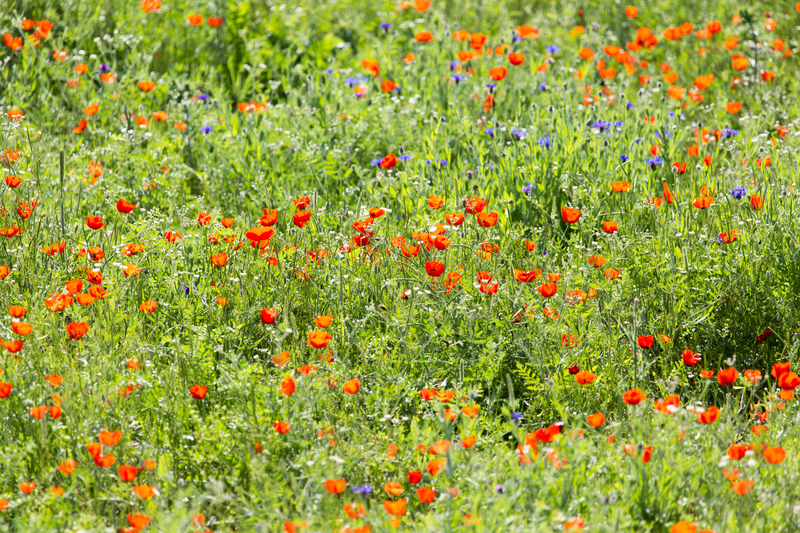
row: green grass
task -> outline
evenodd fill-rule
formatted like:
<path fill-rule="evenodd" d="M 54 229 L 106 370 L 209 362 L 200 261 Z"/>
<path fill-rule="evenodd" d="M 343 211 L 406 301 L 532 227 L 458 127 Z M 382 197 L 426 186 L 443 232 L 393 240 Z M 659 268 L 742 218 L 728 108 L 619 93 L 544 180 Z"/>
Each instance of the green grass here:
<path fill-rule="evenodd" d="M 134 2 L 97 2 L 17 2 L 0 9 L 0 31 L 22 42 L 0 49 L 0 148 L 3 175 L 22 178 L 19 186 L 0 185 L 2 216 L 0 307 L 25 307 L 25 316 L 3 318 L 0 331 L 0 531 L 131 531 L 137 514 L 151 519 L 143 531 L 190 532 L 299 531 L 574 531 L 599 532 L 794 531 L 800 528 L 800 432 L 792 379 L 770 377 L 774 363 L 798 364 L 798 167 L 796 58 L 776 48 L 797 52 L 795 7 L 758 3 L 748 13 L 729 1 L 641 5 L 634 20 L 616 3 L 435 2 L 425 13 L 388 2 L 168 2 L 149 14 Z M 526 56 L 516 67 L 501 53 L 456 62 L 469 45 L 450 36 L 459 29 L 487 34 L 487 43 Z M 660 42 L 632 53 L 634 73 L 603 50 L 633 40 L 639 27 L 649 27 Z M 247 237 L 267 209 L 279 210 L 273 234 L 262 254 Z M 481 197 L 498 223 L 483 228 L 464 202 Z M 50 20 L 54 26 L 36 45 L 25 20 Z M 664 40 L 663 31 L 690 21 L 694 31 L 678 40 Z M 697 102 L 688 95 L 698 76 L 716 76 Z M 676 75 L 683 99 L 672 99 L 662 66 Z M 522 23 L 542 30 L 537 38 L 512 40 Z M 118 443 L 97 446 L 102 430 L 122 431 Z M 317 349 L 307 342 L 314 331 L 328 332 L 330 343 Z M 734 384 L 721 385 L 716 376 L 727 367 L 739 370 Z M 705 40 L 694 34 L 716 19 L 722 30 Z M 385 504 L 408 499 L 398 524 Z M 638 387 L 648 399 L 627 405 L 622 394 Z M 750 58 L 745 71 L 732 69 L 733 53 Z M 346 479 L 342 493 L 329 493 L 325 481 Z M 601 59 L 618 74 L 605 80 L 596 66 Z M 580 209 L 580 221 L 567 223 L 562 208 Z M 732 459 L 734 443 L 752 447 L 744 458 Z M 706 425 L 697 418 L 714 406 L 719 418 Z M 390 170 L 377 165 L 389 153 L 401 158 Z M 379 61 L 378 78 L 361 65 L 365 58 Z M 535 270 L 542 276 L 523 283 L 514 272 Z M 575 371 L 591 371 L 595 381 L 580 386 Z M 702 358 L 694 367 L 684 364 L 684 349 Z M 507 77 L 494 83 L 488 71 L 507 67 Z M 129 214 L 116 209 L 120 198 L 137 205 Z M 434 260 L 444 267 L 438 279 L 425 269 Z M 462 225 L 446 223 L 448 213 L 466 214 Z M 90 229 L 86 217 L 102 216 L 103 228 Z M 413 39 L 423 29 L 435 35 L 427 44 Z M 597 429 L 586 418 L 595 412 L 606 417 Z M 672 394 L 679 407 L 653 407 Z M 697 209 L 705 186 L 714 202 Z M 436 491 L 432 502 L 415 492 L 424 487 Z M 309 212 L 303 228 L 293 222 L 297 212 Z M 327 329 L 314 323 L 321 315 L 333 315 Z M 69 333 L 81 322 L 89 326 L 84 336 Z M 623 181 L 631 190 L 615 193 L 610 184 Z M 388 482 L 400 483 L 402 494 L 388 494 Z M 544 298 L 549 275 L 558 293 Z M 591 62 L 579 58 L 582 47 L 595 52 Z M 204 15 L 199 27 L 186 22 L 191 14 Z M 394 81 L 400 91 L 384 93 L 385 80 Z M 278 315 L 271 324 L 261 319 L 268 308 Z M 724 110 L 730 101 L 743 104 L 736 114 Z M 442 196 L 442 208 L 431 208 L 429 197 Z M 483 107 L 492 82 L 494 106 Z M 35 202 L 29 218 L 19 202 Z"/>

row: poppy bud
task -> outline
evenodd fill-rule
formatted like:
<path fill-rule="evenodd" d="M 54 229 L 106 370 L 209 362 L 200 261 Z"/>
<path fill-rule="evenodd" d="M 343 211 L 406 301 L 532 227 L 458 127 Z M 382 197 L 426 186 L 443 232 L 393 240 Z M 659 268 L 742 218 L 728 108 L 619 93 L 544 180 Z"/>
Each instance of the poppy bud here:
<path fill-rule="evenodd" d="M 568 372 L 573 375 L 578 373 L 580 370 L 578 365 L 576 364 L 575 364 L 568 367 Z"/>

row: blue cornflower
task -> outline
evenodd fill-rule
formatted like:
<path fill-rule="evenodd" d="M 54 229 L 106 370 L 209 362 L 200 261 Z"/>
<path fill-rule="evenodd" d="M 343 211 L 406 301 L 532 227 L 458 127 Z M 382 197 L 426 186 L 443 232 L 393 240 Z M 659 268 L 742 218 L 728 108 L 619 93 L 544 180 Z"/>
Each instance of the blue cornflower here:
<path fill-rule="evenodd" d="M 514 420 L 520 420 L 522 417 L 522 413 L 512 413 L 510 417 Z"/>
<path fill-rule="evenodd" d="M 521 140 L 527 138 L 527 131 L 524 129 L 516 129 L 512 127 L 511 130 L 512 134 L 516 135 L 517 140 Z"/>
<path fill-rule="evenodd" d="M 647 158 L 645 159 L 645 163 L 651 167 L 654 171 L 659 165 L 660 167 L 663 163 L 663 160 L 658 156 L 657 156 L 653 158 Z"/>
<path fill-rule="evenodd" d="M 451 70 L 455 70 L 458 67 L 459 63 L 458 61 L 450 61 L 449 64 L 449 66 Z"/>
<path fill-rule="evenodd" d="M 738 200 L 740 200 L 746 196 L 747 192 L 747 191 L 745 187 L 746 186 L 738 185 L 731 191 L 732 198 L 733 197 Z"/>
<path fill-rule="evenodd" d="M 492 138 L 494 137 L 494 131 L 492 128 L 488 128 L 483 132 Z"/>
<path fill-rule="evenodd" d="M 556 45 L 549 45 L 546 47 L 546 51 L 551 54 L 554 54 L 560 51 L 560 47 Z"/>
<path fill-rule="evenodd" d="M 617 129 L 619 129 L 623 127 L 623 122 L 621 121 L 617 121 L 614 123 L 614 127 Z"/>
<path fill-rule="evenodd" d="M 598 120 L 593 122 L 593 127 L 599 129 L 600 131 L 604 131 L 608 129 L 611 125 L 609 121 L 602 120 Z"/>
<path fill-rule="evenodd" d="M 201 101 L 207 101 L 209 98 L 210 100 L 210 95 L 207 93 L 203 93 L 199 95 L 198 98 Z"/>
<path fill-rule="evenodd" d="M 345 84 L 349 87 L 353 87 L 361 83 L 367 82 L 365 77 L 346 77 L 344 81 L 345 81 Z"/>
<path fill-rule="evenodd" d="M 363 495 L 370 494 L 372 491 L 372 486 L 368 484 L 364 484 L 364 485 L 353 487 L 352 492 L 355 493 Z"/>
<path fill-rule="evenodd" d="M 486 87 L 490 90 L 488 91 L 493 92 L 494 88 L 495 90 L 497 86 L 497 84 L 487 84 Z"/>
<path fill-rule="evenodd" d="M 397 156 L 397 159 L 401 161 L 407 161 L 411 159 L 413 157 L 410 155 L 405 154 L 403 155 Z"/>
<path fill-rule="evenodd" d="M 205 134 L 206 134 L 210 133 L 213 129 L 213 127 L 211 126 L 206 125 L 206 126 L 201 127 L 201 131 Z"/>
<path fill-rule="evenodd" d="M 545 136 L 538 139 L 537 142 L 540 146 L 542 146 L 546 148 L 551 148 L 552 144 L 550 136 Z"/>
<path fill-rule="evenodd" d="M 729 138 L 739 134 L 739 132 L 740 131 L 729 128 L 725 128 L 723 131 L 723 136 L 727 138 Z"/>
<path fill-rule="evenodd" d="M 438 159 L 440 160 L 437 160 L 438 165 L 442 167 L 446 166 L 449 164 L 447 160 L 442 159 Z"/>
<path fill-rule="evenodd" d="M 627 102 L 626 106 L 628 109 L 632 109 L 634 106 L 635 105 L 631 102 Z"/>
<path fill-rule="evenodd" d="M 513 42 L 520 42 L 522 40 L 520 36 L 518 35 L 514 35 L 512 39 Z"/>
<path fill-rule="evenodd" d="M 531 183 L 533 182 L 528 182 L 526 185 L 521 188 L 521 193 L 527 195 L 531 195 L 534 190 L 535 190 L 535 186 Z"/>
<path fill-rule="evenodd" d="M 547 84 L 543 83 L 541 83 L 540 85 L 539 83 L 538 89 L 541 91 L 546 91 L 548 88 Z"/>
<path fill-rule="evenodd" d="M 381 164 L 382 160 L 382 158 L 378 158 L 380 159 L 377 159 L 370 161 L 370 165 L 373 166 L 378 166 Z"/>
<path fill-rule="evenodd" d="M 380 26 L 381 29 L 388 30 L 389 26 L 390 28 L 392 24 L 387 22 L 383 23 L 381 23 Z"/>
<path fill-rule="evenodd" d="M 101 63 L 98 69 L 99 73 L 107 73 L 111 71 L 109 64 L 105 63 Z"/>
<path fill-rule="evenodd" d="M 641 138 L 635 138 L 634 141 L 636 143 L 640 143 L 644 140 Z"/>
<path fill-rule="evenodd" d="M 451 77 L 457 84 L 462 80 L 463 80 L 465 76 L 460 75 L 456 74 L 452 74 Z"/>
<path fill-rule="evenodd" d="M 629 156 L 627 155 L 620 155 L 620 159 L 622 163 L 626 163 L 629 159 Z"/>

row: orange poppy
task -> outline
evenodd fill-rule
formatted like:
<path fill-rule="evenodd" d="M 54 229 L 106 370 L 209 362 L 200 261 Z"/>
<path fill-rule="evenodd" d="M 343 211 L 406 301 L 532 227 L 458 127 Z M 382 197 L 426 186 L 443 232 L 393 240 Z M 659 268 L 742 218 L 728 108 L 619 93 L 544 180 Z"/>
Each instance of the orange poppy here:
<path fill-rule="evenodd" d="M 320 331 L 310 332 L 308 339 L 307 344 L 317 349 L 325 348 L 329 343 L 332 338 L 330 334 Z"/>
<path fill-rule="evenodd" d="M 329 493 L 334 494 L 339 494 L 343 492 L 346 485 L 346 481 L 345 477 L 340 479 L 332 479 L 326 480 L 323 484 L 325 488 Z"/>
<path fill-rule="evenodd" d="M 601 413 L 595 413 L 587 416 L 587 422 L 591 427 L 596 428 L 602 425 L 605 421 L 605 416 Z"/>
<path fill-rule="evenodd" d="M 562 207 L 562 219 L 569 224 L 573 224 L 579 221 L 581 215 L 581 211 L 577 209 L 566 207 Z"/>
<path fill-rule="evenodd" d="M 636 405 L 643 401 L 647 399 L 646 395 L 638 388 L 627 390 L 623 395 L 623 400 L 626 404 L 631 405 Z"/>

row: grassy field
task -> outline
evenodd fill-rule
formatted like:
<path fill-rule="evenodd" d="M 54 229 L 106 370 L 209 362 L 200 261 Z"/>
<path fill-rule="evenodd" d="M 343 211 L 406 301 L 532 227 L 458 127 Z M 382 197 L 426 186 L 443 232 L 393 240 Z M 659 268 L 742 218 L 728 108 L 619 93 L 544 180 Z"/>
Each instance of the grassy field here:
<path fill-rule="evenodd" d="M 73 532 L 634 532 L 800 531 L 800 411 L 796 403 L 800 290 L 798 198 L 798 8 L 786 4 L 672 0 L 635 7 L 613 2 L 343 1 L 44 1 L 11 1 L 0 8 L 0 180 L 0 309 L 0 454 L 0 531 Z"/>

